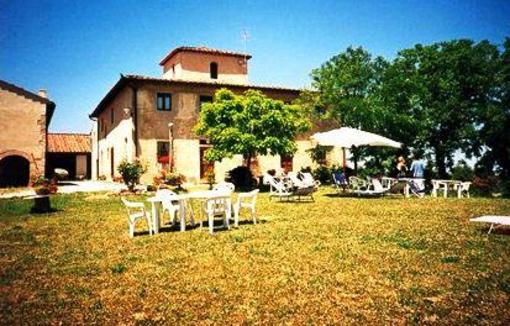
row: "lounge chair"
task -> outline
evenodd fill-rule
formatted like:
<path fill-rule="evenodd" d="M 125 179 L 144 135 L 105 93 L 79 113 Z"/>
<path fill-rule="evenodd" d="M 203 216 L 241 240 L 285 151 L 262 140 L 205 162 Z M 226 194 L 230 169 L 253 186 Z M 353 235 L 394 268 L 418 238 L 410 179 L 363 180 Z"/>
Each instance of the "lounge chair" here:
<path fill-rule="evenodd" d="M 375 178 L 373 178 L 368 186 L 364 189 L 362 188 L 354 189 L 353 192 L 354 193 L 358 194 L 358 196 L 381 196 L 389 192 L 389 189 L 384 188 L 379 180 Z"/>
<path fill-rule="evenodd" d="M 506 225 L 506 226 L 510 226 L 510 216 L 480 216 L 482 217 L 471 218 L 470 221 L 473 222 L 479 222 L 490 223 L 490 227 L 488 233 L 489 234 L 490 234 L 492 230 L 498 227 Z"/>
<path fill-rule="evenodd" d="M 313 202 L 313 194 L 316 190 L 316 188 L 312 186 L 305 186 L 301 187 L 292 185 L 292 180 L 290 186 L 286 185 L 283 181 L 277 181 L 274 177 L 270 175 L 266 175 L 263 179 L 267 180 L 270 186 L 270 197 L 279 197 L 280 199 L 285 198 L 289 200 L 294 197 L 297 197 L 299 201 L 303 197 L 309 197 Z"/>
<path fill-rule="evenodd" d="M 413 179 L 408 181 L 409 183 L 409 188 L 411 193 L 416 196 L 420 198 L 423 198 L 425 195 L 426 188 L 425 187 L 425 181 L 424 179 L 420 179 L 416 178 L 418 179 Z"/>
<path fill-rule="evenodd" d="M 365 190 L 367 189 L 369 185 L 367 181 L 362 179 L 355 176 L 350 176 L 349 179 L 349 188 L 354 191 L 361 190 Z"/>
<path fill-rule="evenodd" d="M 340 172 L 334 172 L 336 173 L 332 173 L 332 178 L 333 184 L 338 191 L 341 189 L 343 190 L 341 191 L 345 191 L 348 186 L 348 183 L 346 179 L 344 174 Z"/>
<path fill-rule="evenodd" d="M 281 199 L 285 198 L 289 199 L 292 195 L 292 193 L 289 188 L 286 187 L 282 180 L 275 180 L 277 179 L 267 173 L 264 177 L 264 179 L 270 186 L 270 199 L 273 197 L 277 197 Z"/>
<path fill-rule="evenodd" d="M 321 182 L 317 180 L 314 179 L 311 173 L 307 172 L 302 172 L 301 174 L 303 178 L 302 179 L 306 186 L 310 187 L 310 186 L 318 188 L 321 184 Z"/>

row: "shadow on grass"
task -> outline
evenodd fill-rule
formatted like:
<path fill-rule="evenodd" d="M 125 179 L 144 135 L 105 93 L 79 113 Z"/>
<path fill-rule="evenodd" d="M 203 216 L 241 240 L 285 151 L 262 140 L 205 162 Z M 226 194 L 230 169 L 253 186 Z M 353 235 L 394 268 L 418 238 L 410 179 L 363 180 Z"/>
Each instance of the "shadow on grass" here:
<path fill-rule="evenodd" d="M 364 195 L 358 196 L 357 194 L 353 193 L 329 193 L 322 195 L 325 197 L 334 198 L 338 198 L 359 199 L 377 199 L 381 198 L 395 200 L 405 199 L 404 195 L 398 194 L 388 194 L 383 196 L 377 195 Z"/>
<path fill-rule="evenodd" d="M 175 225 L 167 224 L 160 227 L 159 233 L 168 233 L 181 232 L 180 223 L 176 223 Z M 223 224 L 223 220 L 214 220 L 214 232 L 220 232 L 229 231 L 236 228 L 233 221 L 230 221 L 230 230 L 227 228 L 222 226 Z M 200 224 L 200 220 L 196 220 L 195 225 L 187 224 L 185 231 L 189 231 L 202 228 L 207 231 L 209 226 L 207 221 L 205 219 L 202 223 L 202 227 Z M 261 224 L 265 224 L 270 221 L 263 219 L 257 219 L 257 224 L 254 224 L 251 218 L 239 220 L 239 227 L 247 225 L 254 226 Z M 147 231 L 143 231 L 139 232 L 136 232 L 135 235 L 147 235 L 150 233 Z"/>

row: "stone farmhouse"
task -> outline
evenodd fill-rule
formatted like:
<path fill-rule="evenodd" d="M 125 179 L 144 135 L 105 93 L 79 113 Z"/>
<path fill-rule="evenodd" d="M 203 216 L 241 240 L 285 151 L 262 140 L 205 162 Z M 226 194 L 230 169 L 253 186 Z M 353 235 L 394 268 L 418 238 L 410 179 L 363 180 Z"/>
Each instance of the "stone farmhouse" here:
<path fill-rule="evenodd" d="M 155 174 L 168 165 L 168 156 L 172 156 L 175 171 L 184 174 L 189 182 L 197 183 L 204 180 L 207 169 L 214 168 L 217 181 L 223 180 L 225 172 L 243 163 L 240 155 L 211 164 L 204 159 L 205 151 L 211 146 L 206 139 L 196 136 L 192 130 L 198 119 L 200 108 L 203 103 L 212 101 L 215 91 L 221 88 L 227 88 L 236 93 L 242 93 L 249 89 L 259 90 L 269 97 L 289 103 L 299 96 L 301 90 L 282 87 L 254 85 L 248 82 L 248 62 L 252 56 L 247 54 L 201 47 L 180 47 L 173 50 L 161 60 L 162 72 L 161 77 L 151 77 L 136 75 L 122 75 L 89 116 L 95 123 L 92 134 L 92 177 L 112 179 L 118 176 L 117 166 L 123 159 L 132 160 L 136 157 L 141 159 L 147 166 L 148 170 L 141 181 L 149 184 Z M 282 167 L 288 170 L 296 170 L 313 164 L 306 150 L 310 148 L 309 134 L 299 136 L 297 140 L 298 150 L 293 157 L 265 156 L 256 158 L 259 172 Z M 333 156 L 342 155 L 334 151 Z M 321 127 L 316 126 L 314 131 Z"/>
<path fill-rule="evenodd" d="M 70 177 L 74 178 L 80 175 L 85 178 L 90 175 L 90 135 L 68 134 L 64 135 L 48 133 L 48 128 L 52 118 L 56 105 L 49 99 L 45 90 L 41 90 L 36 94 L 0 79 L 0 114 L 2 118 L 0 122 L 0 187 L 27 186 L 31 178 L 46 176 L 51 177 L 54 168 L 64 168 L 70 172 Z"/>

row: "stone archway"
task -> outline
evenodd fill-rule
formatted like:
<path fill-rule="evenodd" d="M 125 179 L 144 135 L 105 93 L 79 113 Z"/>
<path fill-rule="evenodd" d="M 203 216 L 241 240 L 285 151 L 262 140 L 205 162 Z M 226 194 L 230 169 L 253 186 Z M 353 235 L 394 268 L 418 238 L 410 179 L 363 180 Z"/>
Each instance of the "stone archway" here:
<path fill-rule="evenodd" d="M 25 187 L 29 184 L 30 176 L 30 162 L 25 153 L 12 152 L 14 153 L 5 153 L 0 156 L 0 188 L 7 187 Z"/>

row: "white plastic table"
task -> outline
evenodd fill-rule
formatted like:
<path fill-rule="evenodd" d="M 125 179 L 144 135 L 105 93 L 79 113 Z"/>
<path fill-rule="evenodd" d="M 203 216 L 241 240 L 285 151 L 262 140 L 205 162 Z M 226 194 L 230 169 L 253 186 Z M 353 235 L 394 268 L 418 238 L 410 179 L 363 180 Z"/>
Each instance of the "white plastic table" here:
<path fill-rule="evenodd" d="M 444 198 L 448 198 L 448 189 L 451 187 L 457 190 L 457 197 L 460 198 L 462 197 L 461 193 L 462 189 L 461 185 L 463 181 L 455 180 L 439 180 L 433 179 L 432 182 L 433 185 L 432 194 L 433 197 L 437 197 L 437 190 L 441 189 L 441 186 L 443 186 L 443 194 Z"/>
<path fill-rule="evenodd" d="M 199 199 L 197 200 L 204 200 L 215 197 L 219 195 L 225 195 L 227 202 L 228 207 L 230 207 L 232 202 L 231 194 L 223 191 L 198 191 L 196 192 L 175 195 L 171 199 L 179 202 L 180 231 L 185 231 L 186 225 L 186 215 L 188 208 L 190 214 L 191 224 L 195 226 L 194 214 L 189 200 Z M 155 196 L 147 199 L 151 204 L 151 208 L 153 224 L 153 229 L 154 233 L 159 233 L 160 223 L 160 211 L 162 200 L 159 196 Z M 228 220 L 232 216 L 227 216 Z M 228 214 L 231 215 L 231 213 L 229 210 Z"/>

